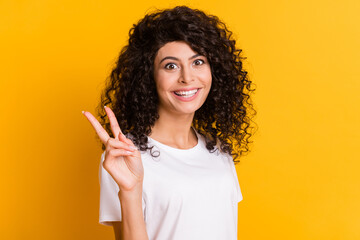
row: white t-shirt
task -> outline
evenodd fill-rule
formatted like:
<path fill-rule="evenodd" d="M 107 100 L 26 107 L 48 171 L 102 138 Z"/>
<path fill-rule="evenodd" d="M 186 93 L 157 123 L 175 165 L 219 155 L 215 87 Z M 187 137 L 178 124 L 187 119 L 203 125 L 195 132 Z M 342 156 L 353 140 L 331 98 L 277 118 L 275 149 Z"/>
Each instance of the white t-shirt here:
<path fill-rule="evenodd" d="M 238 203 L 243 199 L 233 161 L 231 155 L 218 152 L 210 153 L 206 148 L 204 137 L 196 132 L 198 139 L 197 146 L 186 150 L 170 147 L 148 137 L 150 146 L 154 146 L 153 151 L 160 151 L 160 156 L 152 157 L 148 151 L 141 152 L 144 172 L 142 204 L 147 233 L 150 240 L 197 240 L 201 239 L 214 240 L 237 240 L 237 229 Z M 104 159 L 104 152 L 101 157 L 99 177 L 100 183 L 100 208 L 99 223 L 110 226 L 109 221 L 121 221 L 121 208 L 118 196 L 119 187 L 108 172 L 101 166 Z"/>

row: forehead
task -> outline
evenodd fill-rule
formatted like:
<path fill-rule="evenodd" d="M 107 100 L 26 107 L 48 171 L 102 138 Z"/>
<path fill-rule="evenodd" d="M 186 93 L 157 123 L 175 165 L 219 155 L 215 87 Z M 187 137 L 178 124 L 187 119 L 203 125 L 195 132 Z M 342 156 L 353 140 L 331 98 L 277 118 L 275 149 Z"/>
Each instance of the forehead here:
<path fill-rule="evenodd" d="M 158 51 L 155 59 L 160 60 L 165 57 L 167 56 L 171 56 L 182 57 L 180 56 L 188 57 L 193 55 L 197 53 L 185 42 L 181 41 L 175 41 L 173 42 L 169 42 L 162 46 Z"/>

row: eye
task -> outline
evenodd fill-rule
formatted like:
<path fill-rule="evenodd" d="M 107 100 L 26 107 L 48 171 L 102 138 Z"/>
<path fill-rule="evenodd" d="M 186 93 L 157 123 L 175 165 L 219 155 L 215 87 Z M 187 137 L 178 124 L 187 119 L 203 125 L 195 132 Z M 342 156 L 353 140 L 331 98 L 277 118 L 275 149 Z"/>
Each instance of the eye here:
<path fill-rule="evenodd" d="M 165 65 L 165 68 L 170 70 L 178 68 L 179 67 L 175 64 L 173 63 L 169 63 Z"/>
<path fill-rule="evenodd" d="M 205 63 L 205 61 L 201 59 L 197 59 L 194 61 L 194 65 L 201 65 Z"/>

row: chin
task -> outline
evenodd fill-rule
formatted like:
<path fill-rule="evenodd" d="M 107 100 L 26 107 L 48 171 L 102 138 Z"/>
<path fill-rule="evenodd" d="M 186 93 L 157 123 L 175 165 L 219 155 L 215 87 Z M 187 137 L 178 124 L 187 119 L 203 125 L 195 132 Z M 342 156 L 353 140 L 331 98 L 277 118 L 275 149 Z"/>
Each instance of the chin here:
<path fill-rule="evenodd" d="M 177 108 L 176 111 L 177 113 L 188 114 L 193 114 L 199 109 L 200 109 L 201 106 L 197 107 L 191 106 L 193 107 L 185 108 Z"/>

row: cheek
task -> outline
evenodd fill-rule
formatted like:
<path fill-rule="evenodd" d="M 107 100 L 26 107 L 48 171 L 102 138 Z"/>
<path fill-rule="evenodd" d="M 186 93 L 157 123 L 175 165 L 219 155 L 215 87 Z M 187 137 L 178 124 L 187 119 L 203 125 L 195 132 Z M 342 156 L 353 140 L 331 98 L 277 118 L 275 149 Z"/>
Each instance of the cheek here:
<path fill-rule="evenodd" d="M 208 70 L 203 72 L 201 76 L 201 78 L 203 82 L 203 83 L 208 85 L 209 88 L 212 82 L 212 75 L 210 69 Z"/>
<path fill-rule="evenodd" d="M 171 86 L 173 76 L 169 74 L 158 74 L 156 77 L 155 81 L 156 83 L 157 89 L 159 93 L 160 95 L 162 91 L 167 91 Z"/>

